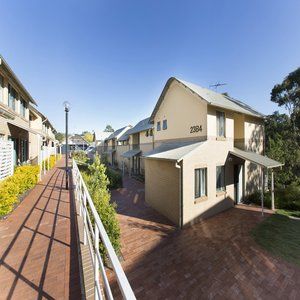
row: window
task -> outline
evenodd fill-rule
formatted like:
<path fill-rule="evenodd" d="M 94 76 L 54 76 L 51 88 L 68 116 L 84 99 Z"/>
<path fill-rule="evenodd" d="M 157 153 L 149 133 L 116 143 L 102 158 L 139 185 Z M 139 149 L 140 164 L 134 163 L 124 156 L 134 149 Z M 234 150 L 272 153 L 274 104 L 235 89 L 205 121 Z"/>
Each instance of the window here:
<path fill-rule="evenodd" d="M 149 134 L 151 136 L 153 136 L 153 129 L 150 129 Z"/>
<path fill-rule="evenodd" d="M 25 118 L 26 114 L 26 110 L 27 106 L 25 100 L 22 98 L 21 97 L 20 104 L 20 115 Z"/>
<path fill-rule="evenodd" d="M 224 191 L 225 191 L 225 166 L 217 166 L 216 169 L 216 188 L 217 192 Z"/>
<path fill-rule="evenodd" d="M 167 120 L 163 120 L 163 130 L 166 130 L 167 128 Z"/>
<path fill-rule="evenodd" d="M 217 137 L 225 137 L 225 113 L 223 112 L 217 111 L 216 113 L 217 129 Z"/>
<path fill-rule="evenodd" d="M 3 78 L 0 74 L 0 102 L 3 102 Z"/>
<path fill-rule="evenodd" d="M 145 134 L 146 137 L 150 136 L 149 135 L 149 131 L 147 130 Z"/>
<path fill-rule="evenodd" d="M 161 125 L 160 121 L 158 122 L 157 123 L 157 131 L 160 131 L 161 129 Z"/>
<path fill-rule="evenodd" d="M 9 90 L 8 105 L 11 109 L 15 110 L 16 99 L 17 97 L 17 93 L 13 87 L 9 84 L 8 89 Z"/>
<path fill-rule="evenodd" d="M 207 168 L 198 168 L 200 169 L 195 169 L 195 198 L 204 197 L 202 196 L 207 196 Z"/>

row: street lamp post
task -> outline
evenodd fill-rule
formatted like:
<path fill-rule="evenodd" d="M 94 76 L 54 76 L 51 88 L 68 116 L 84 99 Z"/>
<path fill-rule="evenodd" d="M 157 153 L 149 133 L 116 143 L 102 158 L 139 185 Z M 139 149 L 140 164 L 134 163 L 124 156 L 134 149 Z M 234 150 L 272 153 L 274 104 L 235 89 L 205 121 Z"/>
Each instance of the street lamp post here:
<path fill-rule="evenodd" d="M 66 149 L 65 165 L 66 173 L 66 189 L 67 191 L 69 187 L 68 180 L 68 160 L 69 156 L 68 142 L 68 114 L 70 109 L 70 105 L 69 102 L 66 101 L 62 104 L 64 105 L 65 113 L 65 131 Z"/>

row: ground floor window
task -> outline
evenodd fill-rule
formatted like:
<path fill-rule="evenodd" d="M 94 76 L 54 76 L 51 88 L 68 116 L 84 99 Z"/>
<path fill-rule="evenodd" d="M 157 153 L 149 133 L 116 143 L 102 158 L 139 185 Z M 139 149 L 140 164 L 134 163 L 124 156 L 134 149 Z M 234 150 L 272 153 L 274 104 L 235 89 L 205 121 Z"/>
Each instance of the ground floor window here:
<path fill-rule="evenodd" d="M 204 197 L 202 196 L 207 196 L 207 168 L 198 168 L 200 169 L 195 169 L 195 198 Z"/>
<path fill-rule="evenodd" d="M 217 166 L 216 169 L 216 189 L 218 192 L 223 191 L 225 191 L 225 166 Z"/>

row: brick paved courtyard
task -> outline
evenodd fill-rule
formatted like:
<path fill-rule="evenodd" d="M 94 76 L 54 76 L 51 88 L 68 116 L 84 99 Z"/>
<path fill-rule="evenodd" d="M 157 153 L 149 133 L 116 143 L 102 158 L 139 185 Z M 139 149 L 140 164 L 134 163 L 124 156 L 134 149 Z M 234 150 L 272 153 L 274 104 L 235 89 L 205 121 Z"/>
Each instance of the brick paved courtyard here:
<path fill-rule="evenodd" d="M 149 207 L 144 202 L 144 187 L 142 183 L 127 178 L 124 182 L 124 188 L 113 191 L 112 198 L 118 203 L 118 216 L 121 226 L 121 232 L 122 252 L 124 260 L 122 264 L 138 299 L 205 299 L 209 298 L 224 299 L 300 299 L 300 268 L 276 258 L 265 252 L 254 242 L 249 233 L 252 228 L 262 220 L 261 213 L 254 211 L 250 211 L 239 208 L 234 208 L 229 210 L 192 227 L 179 231 L 167 220 Z"/>
<path fill-rule="evenodd" d="M 64 189 L 64 172 L 61 161 L 58 166 L 49 172 L 45 177 L 30 193 L 10 216 L 5 220 L 0 221 L 0 299 L 81 299 L 80 287 L 75 225 L 75 217 L 73 203 L 70 199 L 69 192 Z"/>

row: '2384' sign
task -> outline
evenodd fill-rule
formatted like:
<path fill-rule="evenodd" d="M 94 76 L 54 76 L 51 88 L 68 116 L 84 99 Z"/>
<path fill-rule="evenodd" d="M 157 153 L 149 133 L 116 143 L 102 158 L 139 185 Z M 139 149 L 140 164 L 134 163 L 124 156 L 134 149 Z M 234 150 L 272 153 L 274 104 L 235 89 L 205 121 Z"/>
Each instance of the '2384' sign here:
<path fill-rule="evenodd" d="M 190 129 L 190 133 L 193 133 L 202 132 L 202 125 L 194 125 L 196 126 L 191 126 Z"/>

